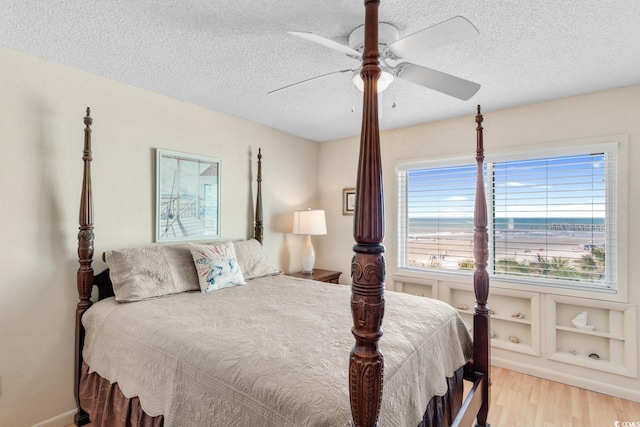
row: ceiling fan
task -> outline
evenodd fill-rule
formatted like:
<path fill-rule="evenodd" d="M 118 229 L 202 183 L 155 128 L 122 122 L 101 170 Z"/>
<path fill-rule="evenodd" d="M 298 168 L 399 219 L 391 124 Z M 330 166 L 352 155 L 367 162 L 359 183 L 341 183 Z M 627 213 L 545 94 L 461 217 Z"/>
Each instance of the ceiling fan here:
<path fill-rule="evenodd" d="M 427 88 L 464 100 L 470 99 L 480 88 L 479 84 L 445 73 L 419 65 L 403 61 L 403 58 L 442 46 L 471 38 L 479 34 L 475 26 L 465 18 L 461 16 L 457 16 L 401 38 L 396 27 L 387 23 L 380 23 L 378 32 L 380 57 L 379 61 L 382 73 L 378 82 L 378 91 L 382 91 L 397 77 Z M 349 47 L 334 41 L 309 32 L 289 32 L 289 34 L 306 39 L 344 54 L 353 59 L 361 62 L 364 45 L 364 26 L 360 26 L 349 34 Z M 267 92 L 270 94 L 317 79 L 331 75 L 350 72 L 353 76 L 354 83 L 362 90 L 362 81 L 360 77 L 360 66 L 352 69 L 341 70 L 314 77 Z"/>

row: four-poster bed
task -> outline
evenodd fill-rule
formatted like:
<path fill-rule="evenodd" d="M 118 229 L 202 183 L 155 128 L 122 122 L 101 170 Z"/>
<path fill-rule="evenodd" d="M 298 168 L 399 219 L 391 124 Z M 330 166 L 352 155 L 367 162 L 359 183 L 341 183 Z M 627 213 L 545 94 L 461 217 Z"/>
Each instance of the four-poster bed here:
<path fill-rule="evenodd" d="M 95 425 L 332 425 L 374 426 L 379 425 L 470 426 L 477 417 L 477 425 L 486 426 L 489 397 L 489 340 L 487 220 L 482 172 L 483 152 L 482 117 L 478 106 L 476 156 L 478 167 L 474 239 L 476 304 L 473 325 L 473 349 L 466 328 L 454 309 L 443 303 L 398 293 L 384 293 L 385 263 L 383 255 L 384 213 L 376 86 L 380 71 L 377 39 L 378 1 L 367 0 L 362 75 L 365 84 L 362 132 L 357 181 L 351 297 L 352 320 L 343 314 L 348 288 L 278 276 L 267 269 L 248 284 L 206 294 L 188 292 L 131 303 L 118 302 L 109 251 L 106 259 L 111 270 L 94 276 L 92 265 L 94 241 L 91 174 L 91 118 L 87 108 L 83 157 L 84 169 L 80 212 L 78 290 L 80 299 L 76 312 L 75 396 L 78 408 L 76 425 L 83 425 L 92 420 Z M 254 238 L 263 243 L 261 172 L 262 156 L 259 152 Z M 129 350 L 138 344 L 138 332 L 143 335 L 160 335 L 160 349 L 148 350 L 146 341 L 142 357 Z M 219 335 L 208 337 L 205 330 L 193 329 L 194 320 L 175 313 L 195 311 L 210 329 L 220 327 Z M 344 349 L 348 326 L 356 339 L 344 371 L 334 372 L 348 358 Z M 181 322 L 186 326 L 175 344 L 163 348 L 166 330 L 179 329 Z M 474 383 L 466 401 L 462 402 L 462 377 Z M 137 312 L 161 325 L 158 332 L 136 318 Z M 220 360 L 199 358 L 216 347 L 223 351 Z M 306 349 L 307 355 L 296 354 L 281 361 L 295 346 Z M 99 302 L 94 305 L 90 300 L 93 285 L 100 289 Z M 235 366 L 250 353 L 250 368 Z M 268 326 L 253 337 L 244 335 L 263 324 Z M 224 418 L 208 418 L 207 408 L 212 408 Z M 246 305 L 250 311 L 236 318 L 233 314 Z M 179 251 L 182 257 L 188 249 L 176 246 L 166 251 Z M 448 332 L 442 337 L 424 325 Z M 221 364 L 222 370 L 208 371 L 211 364 Z M 336 385 L 335 389 L 320 382 L 327 378 Z M 254 367 L 266 365 L 271 376 Z M 200 311 L 196 309 L 207 300 L 211 305 Z M 437 371 L 437 375 L 428 378 L 423 371 Z M 301 335 L 310 335 L 311 342 L 301 342 Z M 107 396 L 116 396 L 117 402 L 107 402 Z M 277 316 L 264 312 L 276 307 Z M 384 315 L 386 335 L 381 340 Z M 224 376 L 230 372 L 239 384 Z M 115 336 L 125 335 L 125 341 L 117 341 Z M 152 392 L 161 388 L 160 399 Z M 205 381 L 216 385 L 205 389 Z M 175 347 L 191 356 L 176 353 Z M 158 360 L 170 360 L 168 367 Z M 149 381 L 150 392 L 142 386 Z M 169 324 L 159 323 L 169 316 Z M 112 323 L 116 316 L 122 323 Z M 200 398 L 193 399 L 193 389 Z M 261 304 L 250 306 L 257 299 Z"/>

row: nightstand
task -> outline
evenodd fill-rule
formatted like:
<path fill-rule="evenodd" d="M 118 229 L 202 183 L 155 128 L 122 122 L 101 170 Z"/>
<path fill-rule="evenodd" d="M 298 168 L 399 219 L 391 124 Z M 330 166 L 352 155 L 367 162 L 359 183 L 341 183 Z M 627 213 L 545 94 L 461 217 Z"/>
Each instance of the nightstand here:
<path fill-rule="evenodd" d="M 287 275 L 294 277 L 314 280 L 323 282 L 339 284 L 339 278 L 342 273 L 337 271 L 326 270 L 320 269 L 313 269 L 313 272 L 310 274 L 302 272 L 291 273 Z"/>

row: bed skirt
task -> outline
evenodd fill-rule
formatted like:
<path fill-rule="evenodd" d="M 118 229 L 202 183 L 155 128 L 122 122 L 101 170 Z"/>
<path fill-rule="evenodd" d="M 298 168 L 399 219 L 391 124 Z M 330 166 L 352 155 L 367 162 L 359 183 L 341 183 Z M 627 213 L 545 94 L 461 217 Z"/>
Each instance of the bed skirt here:
<path fill-rule="evenodd" d="M 422 421 L 418 427 L 429 427 L 450 426 L 461 408 L 463 400 L 464 386 L 463 382 L 464 368 L 459 368 L 452 376 L 447 378 L 448 390 L 444 396 L 434 396 L 429 402 Z"/>
<path fill-rule="evenodd" d="M 89 366 L 83 362 L 80 389 L 80 399 L 83 409 L 89 414 L 93 427 L 162 427 L 164 421 L 162 416 L 152 417 L 143 412 L 138 397 L 128 398 L 123 395 L 117 383 L 112 384 L 107 380 L 101 377 L 96 373 L 89 373 Z M 448 392 L 443 396 L 435 396 L 429 402 L 422 421 L 418 427 L 445 427 L 449 426 L 462 405 L 463 395 L 463 368 L 459 368 L 451 377 L 447 378 Z"/>
<path fill-rule="evenodd" d="M 93 427 L 163 427 L 163 416 L 152 417 L 147 415 L 143 410 L 137 397 L 127 398 L 121 391 L 117 383 L 112 383 L 95 373 L 89 373 L 89 366 L 83 362 L 80 386 L 80 400 L 82 408 L 88 413 Z"/>

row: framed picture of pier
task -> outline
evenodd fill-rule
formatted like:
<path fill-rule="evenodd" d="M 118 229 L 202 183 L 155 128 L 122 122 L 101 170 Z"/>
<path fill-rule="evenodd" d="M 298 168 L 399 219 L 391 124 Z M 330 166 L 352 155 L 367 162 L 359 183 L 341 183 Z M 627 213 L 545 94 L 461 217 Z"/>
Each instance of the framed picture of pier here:
<path fill-rule="evenodd" d="M 156 149 L 156 242 L 161 242 L 214 239 L 220 237 L 220 160 L 214 158 L 172 151 Z"/>

